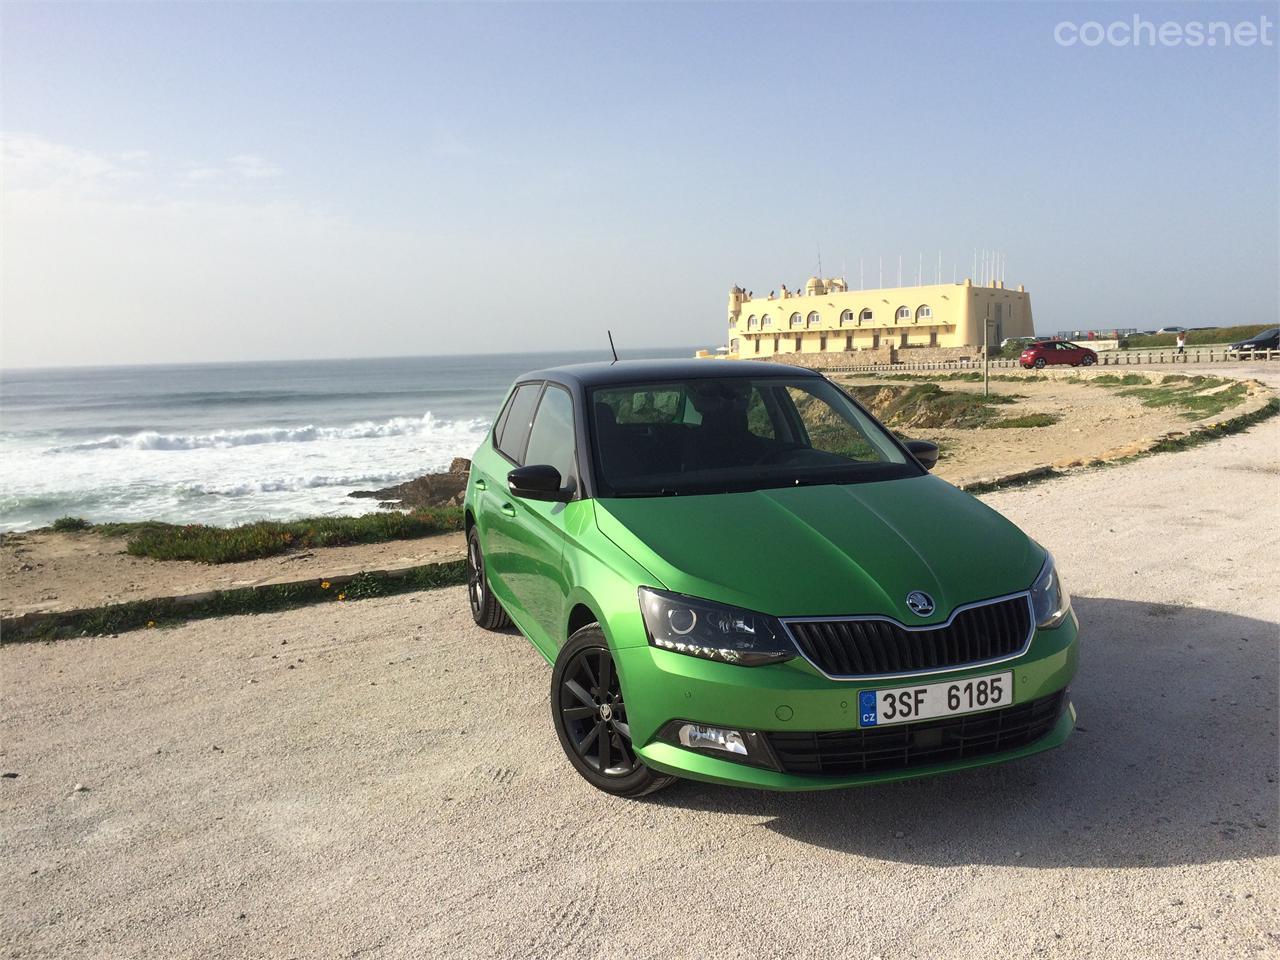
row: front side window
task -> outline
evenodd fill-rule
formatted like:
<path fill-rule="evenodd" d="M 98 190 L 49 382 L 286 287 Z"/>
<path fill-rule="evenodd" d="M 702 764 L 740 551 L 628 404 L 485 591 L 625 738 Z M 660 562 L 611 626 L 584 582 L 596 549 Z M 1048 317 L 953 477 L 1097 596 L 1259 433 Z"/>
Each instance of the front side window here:
<path fill-rule="evenodd" d="M 762 328 L 768 328 L 772 327 L 772 320 L 771 316 L 766 314 L 762 318 L 761 324 Z"/>
<path fill-rule="evenodd" d="M 930 306 L 926 305 L 922 305 L 917 308 L 916 315 L 917 321 L 923 319 L 927 320 L 932 318 L 932 311 Z"/>
<path fill-rule="evenodd" d="M 712 378 L 637 385 L 598 387 L 591 392 L 593 452 L 602 497 L 707 494 L 812 484 L 847 484 L 920 476 L 922 471 L 881 426 L 826 379 L 811 377 L 773 377 L 769 378 Z"/>
<path fill-rule="evenodd" d="M 873 319 L 873 311 L 869 308 L 864 308 L 859 315 L 859 324 L 871 322 Z"/>
<path fill-rule="evenodd" d="M 896 319 L 899 321 L 909 320 L 911 317 L 911 309 L 904 305 L 898 308 L 896 312 Z"/>
<path fill-rule="evenodd" d="M 576 476 L 575 435 L 572 398 L 568 391 L 561 387 L 549 384 L 538 406 L 530 432 L 524 460 L 525 464 L 546 464 L 555 467 L 561 475 L 562 484 L 566 485 Z"/>
<path fill-rule="evenodd" d="M 514 462 L 520 463 L 525 447 L 538 397 L 542 387 L 541 383 L 533 383 L 519 386 L 508 405 L 508 408 L 495 430 L 494 442 L 499 451 Z"/>
<path fill-rule="evenodd" d="M 844 310 L 840 315 L 840 326 L 848 326 L 853 324 L 853 315 L 851 310 Z"/>
<path fill-rule="evenodd" d="M 757 325 L 757 319 L 754 315 L 748 316 L 747 326 L 748 330 L 755 329 Z"/>
<path fill-rule="evenodd" d="M 818 325 L 820 321 L 820 317 L 817 311 L 809 312 L 808 319 L 808 324 L 810 327 Z"/>
<path fill-rule="evenodd" d="M 791 327 L 799 327 L 803 325 L 802 315 L 798 312 L 792 314 L 790 318 L 790 323 Z"/>

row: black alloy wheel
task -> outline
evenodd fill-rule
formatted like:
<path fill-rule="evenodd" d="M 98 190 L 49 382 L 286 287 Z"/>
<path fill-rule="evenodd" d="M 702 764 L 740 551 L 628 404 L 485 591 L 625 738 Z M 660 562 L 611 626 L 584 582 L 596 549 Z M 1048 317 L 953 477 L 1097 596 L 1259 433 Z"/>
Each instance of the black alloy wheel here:
<path fill-rule="evenodd" d="M 468 533 L 467 544 L 467 585 L 469 604 L 474 621 L 484 629 L 495 630 L 510 626 L 510 619 L 501 605 L 492 594 L 485 568 L 484 559 L 477 528 L 473 526 Z"/>
<path fill-rule="evenodd" d="M 1096 360 L 1093 356 L 1087 355 L 1081 360 L 1085 366 L 1090 366 L 1094 364 Z"/>
<path fill-rule="evenodd" d="M 607 640 L 598 625 L 592 624 L 576 632 L 561 650 L 552 675 L 551 705 L 554 725 L 567 757 L 582 776 L 599 789 L 619 796 L 638 797 L 669 785 L 676 778 L 656 773 L 647 767 L 635 752 L 623 691 Z"/>
<path fill-rule="evenodd" d="M 1043 369 L 1046 365 L 1046 361 L 1044 357 L 1035 358 L 1034 365 L 1037 369 Z"/>

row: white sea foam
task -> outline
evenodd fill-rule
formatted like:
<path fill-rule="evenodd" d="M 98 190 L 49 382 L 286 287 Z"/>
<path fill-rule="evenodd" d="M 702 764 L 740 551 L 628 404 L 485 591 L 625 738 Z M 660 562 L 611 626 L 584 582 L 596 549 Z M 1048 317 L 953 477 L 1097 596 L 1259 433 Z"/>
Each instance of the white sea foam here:
<path fill-rule="evenodd" d="M 429 435 L 433 433 L 472 434 L 484 428 L 486 422 L 478 419 L 463 421 L 438 420 L 429 411 L 421 418 L 396 417 L 382 422 L 366 421 L 343 427 L 318 427 L 311 424 L 295 427 L 242 430 L 221 430 L 203 434 L 163 434 L 152 431 L 144 431 L 129 435 L 111 435 L 95 440 L 48 449 L 49 454 L 74 453 L 98 450 L 136 450 L 181 451 L 210 448 L 219 449 L 248 445 L 368 439 Z"/>

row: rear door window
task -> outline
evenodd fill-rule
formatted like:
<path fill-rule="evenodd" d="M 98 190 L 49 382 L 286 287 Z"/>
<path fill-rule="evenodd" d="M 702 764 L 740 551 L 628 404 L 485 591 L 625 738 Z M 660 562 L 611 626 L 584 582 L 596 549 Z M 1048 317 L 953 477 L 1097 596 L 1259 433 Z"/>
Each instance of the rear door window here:
<path fill-rule="evenodd" d="M 508 410 L 500 425 L 501 433 L 495 431 L 494 443 L 498 450 L 515 463 L 519 464 L 524 451 L 538 397 L 542 387 L 541 383 L 519 385 L 511 401 Z"/>
<path fill-rule="evenodd" d="M 555 467 L 561 475 L 562 484 L 567 484 L 570 478 L 576 476 L 576 446 L 572 398 L 566 389 L 549 384 L 537 409 L 524 459 L 525 464 L 546 464 Z"/>

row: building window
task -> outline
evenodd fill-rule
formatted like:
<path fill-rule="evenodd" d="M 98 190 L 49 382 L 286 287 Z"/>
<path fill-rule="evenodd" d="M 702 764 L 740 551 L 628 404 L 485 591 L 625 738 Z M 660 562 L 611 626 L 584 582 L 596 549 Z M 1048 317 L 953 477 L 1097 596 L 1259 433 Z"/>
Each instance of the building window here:
<path fill-rule="evenodd" d="M 755 329 L 757 325 L 757 318 L 753 315 L 748 317 L 747 325 L 747 329 L 750 330 Z"/>
<path fill-rule="evenodd" d="M 910 320 L 911 316 L 911 309 L 904 305 L 898 308 L 896 312 L 896 320 L 899 322 Z"/>
<path fill-rule="evenodd" d="M 880 349 L 881 337 L 880 331 L 873 331 L 871 349 L 876 350 Z"/>
<path fill-rule="evenodd" d="M 915 316 L 918 323 L 921 320 L 930 320 L 932 317 L 932 311 L 930 306 L 926 305 L 922 305 L 917 308 Z"/>
<path fill-rule="evenodd" d="M 760 352 L 760 338 L 754 338 L 754 352 L 759 355 Z"/>
<path fill-rule="evenodd" d="M 826 352 L 827 348 L 827 337 L 824 333 L 820 338 L 820 351 Z"/>
<path fill-rule="evenodd" d="M 737 338 L 735 338 L 730 340 L 730 348 L 731 352 L 736 353 L 740 353 L 740 340 Z"/>
<path fill-rule="evenodd" d="M 840 326 L 850 326 L 853 322 L 853 316 L 852 311 L 845 309 L 840 316 Z"/>
<path fill-rule="evenodd" d="M 761 325 L 762 329 L 765 328 L 770 328 L 772 325 L 772 320 L 771 316 L 766 314 L 762 316 Z"/>
<path fill-rule="evenodd" d="M 816 310 L 809 313 L 807 320 L 810 327 L 817 326 L 820 322 L 820 315 Z"/>
<path fill-rule="evenodd" d="M 852 334 L 848 334 L 845 338 L 845 345 L 844 347 L 845 351 L 853 351 L 853 338 Z"/>
<path fill-rule="evenodd" d="M 938 347 L 938 332 L 936 327 L 930 329 L 930 347 Z"/>
<path fill-rule="evenodd" d="M 802 339 L 799 335 L 794 338 L 794 348 L 795 352 L 801 352 L 802 346 Z"/>
<path fill-rule="evenodd" d="M 774 335 L 773 342 L 773 353 L 780 353 L 780 337 Z"/>
<path fill-rule="evenodd" d="M 904 348 L 908 347 L 909 343 L 908 341 L 909 335 L 908 331 L 902 330 L 900 337 L 900 347 Z"/>
<path fill-rule="evenodd" d="M 873 320 L 873 311 L 869 308 L 864 308 L 859 315 L 859 324 L 870 322 Z"/>
<path fill-rule="evenodd" d="M 803 320 L 801 314 L 797 312 L 792 314 L 790 318 L 790 325 L 792 328 L 801 327 L 803 324 Z"/>
<path fill-rule="evenodd" d="M 729 327 L 732 329 L 736 328 L 738 320 L 736 316 L 730 316 L 729 321 Z"/>

